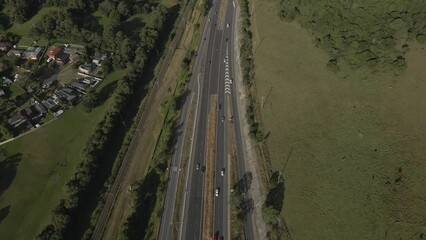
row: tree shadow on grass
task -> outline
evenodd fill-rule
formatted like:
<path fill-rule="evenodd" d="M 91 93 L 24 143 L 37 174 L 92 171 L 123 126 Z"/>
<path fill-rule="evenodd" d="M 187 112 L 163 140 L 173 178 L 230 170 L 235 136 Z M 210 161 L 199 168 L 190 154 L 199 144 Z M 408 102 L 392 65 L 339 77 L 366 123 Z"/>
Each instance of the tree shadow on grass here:
<path fill-rule="evenodd" d="M 10 207 L 10 205 L 1 209 L 0 210 L 0 225 L 5 218 L 6 218 L 9 213 L 11 205 Z"/>
<path fill-rule="evenodd" d="M 99 106 L 103 105 L 108 98 L 112 95 L 114 90 L 117 86 L 118 82 L 118 80 L 111 82 L 104 86 L 102 88 L 98 94 L 98 106 Z"/>
<path fill-rule="evenodd" d="M 137 201 L 135 204 L 135 212 L 128 218 L 127 223 L 125 227 L 124 234 L 130 239 L 144 239 L 147 233 L 148 228 L 150 219 L 154 209 L 157 198 L 157 190 L 161 183 L 160 181 L 160 177 L 156 171 L 153 168 L 146 176 L 142 183 L 137 190 Z"/>
<path fill-rule="evenodd" d="M 22 158 L 22 154 L 15 154 L 8 157 L 4 160 L 0 161 L 0 196 L 8 189 L 16 175 L 17 167 Z"/>

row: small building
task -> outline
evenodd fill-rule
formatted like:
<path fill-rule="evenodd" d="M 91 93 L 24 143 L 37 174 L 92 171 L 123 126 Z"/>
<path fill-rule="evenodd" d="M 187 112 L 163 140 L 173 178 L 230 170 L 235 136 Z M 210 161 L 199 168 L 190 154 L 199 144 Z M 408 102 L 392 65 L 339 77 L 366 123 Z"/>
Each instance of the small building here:
<path fill-rule="evenodd" d="M 66 87 L 63 88 L 55 90 L 55 94 L 61 99 L 68 102 L 68 103 L 73 104 L 77 102 L 78 98 L 78 96 L 73 89 Z"/>
<path fill-rule="evenodd" d="M 46 55 L 50 58 L 54 59 L 56 56 L 58 54 L 63 52 L 63 49 L 59 47 L 54 47 L 52 48 L 48 51 Z"/>
<path fill-rule="evenodd" d="M 70 86 L 78 90 L 85 92 L 85 91 L 89 86 L 89 84 L 82 82 L 76 81 L 72 83 L 71 82 Z"/>
<path fill-rule="evenodd" d="M 48 55 L 49 59 L 53 59 L 56 62 L 60 64 L 66 64 L 69 60 L 70 54 L 64 53 L 63 49 L 59 47 L 54 47 L 47 52 L 47 57 Z"/>
<path fill-rule="evenodd" d="M 23 51 L 21 50 L 11 49 L 13 50 L 10 50 L 7 54 L 7 56 L 10 56 L 21 57 Z"/>
<path fill-rule="evenodd" d="M 27 50 L 22 53 L 22 58 L 29 60 L 38 60 L 42 53 L 43 49 L 44 48 L 38 47 L 29 47 Z"/>
<path fill-rule="evenodd" d="M 50 110 L 54 110 L 58 108 L 58 104 L 56 102 L 53 98 L 49 98 L 47 99 L 42 101 L 42 105 L 46 108 Z"/>
<path fill-rule="evenodd" d="M 4 89 L 3 91 L 0 87 L 0 97 L 5 95 Z"/>
<path fill-rule="evenodd" d="M 20 114 L 17 114 L 13 116 L 7 120 L 9 125 L 14 126 L 12 127 L 16 128 L 25 123 L 28 121 L 27 118 Z"/>
<path fill-rule="evenodd" d="M 45 108 L 40 102 L 36 101 L 35 100 L 34 106 L 35 108 L 40 114 L 44 115 L 48 112 L 47 111 Z"/>
<path fill-rule="evenodd" d="M 36 107 L 30 106 L 21 111 L 21 115 L 23 115 L 25 116 L 32 121 L 36 121 L 40 119 L 42 116 L 43 115 L 34 108 Z"/>
<path fill-rule="evenodd" d="M 7 87 L 13 83 L 13 81 L 8 78 L 4 77 L 2 77 L 2 86 Z"/>
<path fill-rule="evenodd" d="M 88 74 L 96 68 L 96 65 L 95 64 L 91 62 L 86 62 L 88 63 L 85 63 L 79 66 L 79 68 L 78 68 L 80 72 Z"/>
<path fill-rule="evenodd" d="M 96 52 L 93 60 L 91 61 L 98 66 L 101 66 L 102 62 L 106 60 L 108 56 L 108 55 L 109 54 L 105 53 Z"/>
<path fill-rule="evenodd" d="M 13 46 L 11 42 L 0 42 L 0 51 L 9 51 L 12 47 Z"/>

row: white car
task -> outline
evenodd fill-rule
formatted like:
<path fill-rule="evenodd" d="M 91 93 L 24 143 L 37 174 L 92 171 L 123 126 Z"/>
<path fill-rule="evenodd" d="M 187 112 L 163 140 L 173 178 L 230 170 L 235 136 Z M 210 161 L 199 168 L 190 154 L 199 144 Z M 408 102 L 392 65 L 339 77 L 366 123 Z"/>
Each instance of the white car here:
<path fill-rule="evenodd" d="M 219 188 L 216 188 L 215 192 L 215 196 L 218 197 L 219 195 Z"/>
<path fill-rule="evenodd" d="M 224 176 L 225 170 L 225 169 L 224 167 L 221 171 L 221 176 Z"/>
<path fill-rule="evenodd" d="M 227 27 L 231 26 L 230 25 L 229 22 L 226 26 Z"/>

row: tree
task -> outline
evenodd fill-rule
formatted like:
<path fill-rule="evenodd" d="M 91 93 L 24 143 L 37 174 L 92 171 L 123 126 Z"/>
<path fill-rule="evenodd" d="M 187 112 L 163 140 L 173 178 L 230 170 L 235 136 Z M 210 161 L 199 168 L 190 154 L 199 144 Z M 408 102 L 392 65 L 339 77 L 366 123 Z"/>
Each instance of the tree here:
<path fill-rule="evenodd" d="M 91 88 L 89 88 L 89 89 L 84 97 L 82 102 L 83 108 L 86 112 L 89 112 L 98 105 L 99 101 L 99 98 L 97 93 Z"/>

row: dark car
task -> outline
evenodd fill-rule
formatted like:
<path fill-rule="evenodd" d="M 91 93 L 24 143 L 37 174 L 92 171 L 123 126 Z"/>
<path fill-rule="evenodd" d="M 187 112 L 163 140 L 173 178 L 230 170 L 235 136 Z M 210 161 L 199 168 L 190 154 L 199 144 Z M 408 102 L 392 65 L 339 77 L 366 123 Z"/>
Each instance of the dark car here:
<path fill-rule="evenodd" d="M 218 110 L 220 110 L 222 106 L 220 103 L 218 106 Z"/>

